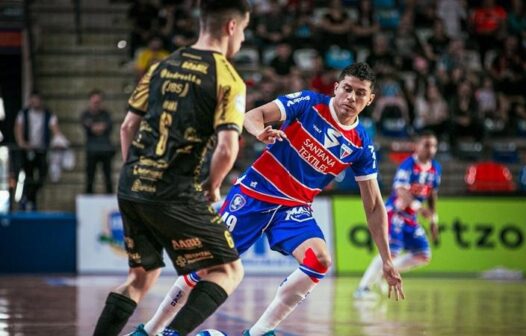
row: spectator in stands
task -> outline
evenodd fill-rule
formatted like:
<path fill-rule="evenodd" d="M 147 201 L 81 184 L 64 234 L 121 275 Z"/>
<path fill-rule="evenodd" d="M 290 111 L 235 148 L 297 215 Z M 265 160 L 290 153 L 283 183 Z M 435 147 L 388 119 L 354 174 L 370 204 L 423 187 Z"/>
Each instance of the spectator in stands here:
<path fill-rule="evenodd" d="M 167 2 L 163 7 L 159 14 L 160 30 L 168 50 L 172 52 L 181 47 L 192 44 L 197 38 L 197 33 L 199 29 L 197 22 L 192 16 L 191 9 L 192 1 L 183 1 L 179 2 Z"/>
<path fill-rule="evenodd" d="M 468 59 L 466 53 L 464 40 L 460 39 L 452 39 L 449 44 L 446 52 L 441 55 L 438 61 L 437 67 L 438 67 L 440 71 L 444 71 L 448 72 L 455 68 L 459 68 L 468 69 Z"/>
<path fill-rule="evenodd" d="M 295 70 L 296 64 L 293 56 L 291 46 L 287 43 L 283 42 L 276 45 L 276 56 L 271 60 L 269 65 L 273 71 L 274 75 L 276 75 L 279 80 L 284 81 L 285 77 L 291 74 Z"/>
<path fill-rule="evenodd" d="M 432 35 L 429 37 L 424 45 L 424 49 L 426 57 L 434 64 L 439 60 L 440 55 L 444 54 L 447 51 L 450 40 L 446 33 L 443 20 L 437 19 L 434 23 L 433 28 Z"/>
<path fill-rule="evenodd" d="M 525 49 L 521 46 L 517 37 L 510 35 L 505 38 L 503 48 L 497 55 L 493 62 L 489 71 L 496 85 L 496 91 L 501 92 L 509 96 L 519 96 L 524 95 L 524 88 L 526 84 L 526 54 Z"/>
<path fill-rule="evenodd" d="M 406 137 L 409 133 L 410 118 L 407 103 L 402 93 L 402 90 L 399 83 L 394 78 L 383 80 L 379 87 L 379 97 L 377 97 L 374 109 L 372 113 L 372 117 L 384 135 L 389 136 Z"/>
<path fill-rule="evenodd" d="M 326 68 L 323 61 L 321 57 L 316 58 L 314 75 L 310 81 L 310 87 L 313 91 L 327 95 L 331 95 L 334 90 L 334 84 L 337 80 L 335 72 Z"/>
<path fill-rule="evenodd" d="M 450 103 L 449 107 L 450 113 L 451 127 L 449 132 L 451 148 L 455 151 L 459 138 L 468 137 L 480 143 L 482 142 L 484 133 L 483 125 L 473 90 L 470 82 L 464 79 L 457 87 L 457 91 Z"/>
<path fill-rule="evenodd" d="M 158 15 L 159 9 L 148 0 L 138 0 L 134 1 L 128 12 L 128 18 L 130 21 L 132 29 L 130 37 L 130 57 L 133 58 L 137 49 L 146 46 L 153 30 L 156 28 L 157 24 L 156 20 Z"/>
<path fill-rule="evenodd" d="M 510 34 L 518 36 L 521 40 L 526 40 L 526 9 L 523 0 L 512 0 L 512 6 L 510 11 L 508 15 L 507 27 Z"/>
<path fill-rule="evenodd" d="M 461 38 L 463 34 L 463 26 L 466 26 L 467 11 L 465 7 L 466 4 L 465 1 L 451 0 L 438 0 L 437 5 L 437 17 L 441 19 L 444 23 L 445 29 L 449 38 L 454 39 Z"/>
<path fill-rule="evenodd" d="M 422 96 L 417 96 L 415 102 L 415 116 L 414 127 L 417 132 L 430 130 L 442 141 L 447 132 L 448 122 L 449 117 L 447 104 L 436 84 L 430 81 L 427 85 L 426 93 Z"/>
<path fill-rule="evenodd" d="M 162 60 L 168 56 L 170 53 L 163 48 L 163 42 L 161 37 L 156 35 L 151 37 L 148 44 L 148 48 L 139 52 L 136 62 L 136 71 L 140 79 L 146 72 L 150 66 Z"/>
<path fill-rule="evenodd" d="M 423 53 L 422 47 L 416 33 L 409 16 L 404 16 L 401 20 L 394 37 L 394 44 L 397 55 L 400 59 L 400 70 L 405 71 L 409 71 L 413 69 L 414 58 L 418 55 L 424 54 Z"/>
<path fill-rule="evenodd" d="M 291 35 L 291 29 L 290 19 L 280 4 L 277 0 L 270 0 L 268 4 L 269 6 L 268 12 L 255 18 L 256 24 L 256 29 L 255 33 L 257 38 L 256 43 L 257 43 L 261 54 L 267 48 L 286 41 Z"/>
<path fill-rule="evenodd" d="M 526 103 L 524 98 L 517 102 L 512 104 L 509 112 L 510 118 L 510 125 L 512 125 L 512 132 L 517 135 L 522 137 L 526 137 Z"/>
<path fill-rule="evenodd" d="M 366 61 L 373 69 L 376 73 L 379 78 L 380 78 L 395 71 L 398 66 L 399 62 L 399 58 L 392 52 L 393 49 L 389 45 L 389 41 L 386 35 L 382 34 L 378 34 L 374 36 L 373 44 L 373 48 Z"/>
<path fill-rule="evenodd" d="M 111 115 L 103 106 L 103 92 L 95 89 L 90 92 L 88 108 L 81 113 L 81 123 L 85 131 L 86 137 L 86 180 L 85 193 L 90 194 L 94 193 L 94 184 L 97 165 L 101 163 L 105 181 L 105 190 L 107 194 L 113 194 L 112 169 L 112 161 L 115 151 L 111 141 L 111 134 L 113 125 Z"/>
<path fill-rule="evenodd" d="M 471 19 L 471 28 L 473 35 L 477 42 L 480 55 L 481 64 L 485 66 L 485 61 L 487 52 L 496 46 L 500 37 L 504 32 L 507 15 L 503 7 L 495 3 L 495 0 L 483 0 L 482 5 L 474 10 Z"/>
<path fill-rule="evenodd" d="M 370 50 L 372 47 L 372 41 L 375 34 L 380 32 L 380 26 L 374 12 L 374 9 L 372 5 L 371 0 L 361 0 L 359 2 L 357 20 L 354 22 L 352 22 L 350 27 L 352 40 L 353 45 L 366 48 Z"/>
<path fill-rule="evenodd" d="M 24 192 L 21 203 L 21 210 L 37 210 L 37 194 L 44 184 L 48 170 L 47 156 L 52 137 L 61 135 L 57 118 L 52 112 L 43 105 L 42 99 L 39 93 L 33 92 L 30 97 L 28 106 L 21 110 L 18 114 L 15 123 L 15 128 L 14 133 L 17 144 L 20 149 L 21 159 L 21 167 L 25 174 L 25 179 Z"/>
<path fill-rule="evenodd" d="M 312 48 L 315 44 L 314 40 L 315 38 L 316 28 L 313 19 L 313 8 L 312 1 L 299 1 L 294 11 L 292 23 L 292 33 L 290 41 L 293 49 L 308 48 Z"/>
<path fill-rule="evenodd" d="M 349 44 L 349 35 L 352 24 L 351 20 L 341 2 L 341 0 L 331 0 L 328 11 L 321 19 L 318 26 L 321 40 L 319 44 L 320 51 L 323 55 L 331 46 L 335 45 L 343 49 L 347 49 Z"/>

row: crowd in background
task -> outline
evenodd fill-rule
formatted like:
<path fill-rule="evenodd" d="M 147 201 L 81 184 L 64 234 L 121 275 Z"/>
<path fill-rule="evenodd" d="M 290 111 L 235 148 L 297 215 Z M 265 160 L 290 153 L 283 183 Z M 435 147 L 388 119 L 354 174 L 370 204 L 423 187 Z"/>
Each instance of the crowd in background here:
<path fill-rule="evenodd" d="M 334 79 L 342 68 L 356 61 L 367 61 L 379 75 L 375 103 L 363 113 L 362 119 L 375 126 L 371 131 L 385 136 L 403 138 L 422 130 L 433 130 L 442 142 L 454 152 L 459 140 L 466 139 L 483 144 L 490 138 L 506 136 L 526 137 L 526 110 L 525 106 L 526 70 L 526 7 L 521 0 L 499 1 L 419 0 L 334 0 L 330 1 L 298 0 L 254 0 L 250 27 L 241 53 L 234 61 L 248 83 L 248 109 L 274 99 L 277 94 L 309 89 L 332 95 Z M 135 59 L 138 77 L 154 62 L 180 47 L 190 44 L 196 39 L 198 31 L 194 1 L 158 0 L 136 0 L 129 9 L 129 17 L 133 26 L 130 41 L 130 56 Z"/>

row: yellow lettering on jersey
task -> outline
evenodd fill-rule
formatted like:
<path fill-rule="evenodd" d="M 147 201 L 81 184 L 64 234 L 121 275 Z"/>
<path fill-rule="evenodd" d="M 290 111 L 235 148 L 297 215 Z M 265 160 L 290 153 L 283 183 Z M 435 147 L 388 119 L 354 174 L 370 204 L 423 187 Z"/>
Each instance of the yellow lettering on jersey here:
<path fill-rule="evenodd" d="M 189 88 L 189 83 L 181 83 L 177 82 L 165 81 L 162 86 L 162 87 L 161 91 L 163 95 L 167 93 L 175 93 L 179 95 L 180 97 L 184 97 L 188 94 Z"/>
<path fill-rule="evenodd" d="M 166 69 L 162 69 L 160 74 L 161 78 L 172 79 L 195 83 L 195 84 L 200 85 L 201 85 L 202 80 L 200 78 L 193 74 L 185 74 L 178 72 L 172 72 Z"/>
<path fill-rule="evenodd" d="M 163 103 L 163 109 L 171 112 L 175 112 L 176 111 L 178 106 L 178 102 L 176 101 L 165 100 Z"/>
<path fill-rule="evenodd" d="M 200 248 L 203 246 L 201 241 L 199 238 L 195 237 L 193 238 L 186 239 L 172 240 L 172 245 L 175 251 L 176 250 L 190 250 Z"/>
<path fill-rule="evenodd" d="M 209 64 L 207 63 L 191 61 L 184 61 L 181 66 L 182 69 L 199 72 L 205 74 L 209 73 L 208 72 Z"/>

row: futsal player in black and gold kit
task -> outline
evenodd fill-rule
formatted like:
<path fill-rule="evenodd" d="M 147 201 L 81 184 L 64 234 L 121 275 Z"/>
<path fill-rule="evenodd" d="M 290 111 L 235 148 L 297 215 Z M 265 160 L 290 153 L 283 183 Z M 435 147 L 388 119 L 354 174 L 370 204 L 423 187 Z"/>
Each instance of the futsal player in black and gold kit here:
<path fill-rule="evenodd" d="M 232 167 L 238 152 L 238 138 L 243 126 L 246 91 L 245 84 L 227 59 L 238 51 L 244 38 L 244 31 L 249 21 L 249 6 L 247 0 L 201 0 L 200 35 L 194 46 L 180 49 L 161 62 L 152 66 L 137 86 L 129 101 L 129 110 L 121 127 L 121 144 L 124 163 L 120 176 L 118 198 L 124 226 L 125 242 L 130 267 L 128 280 L 109 294 L 94 332 L 96 336 L 118 335 L 132 314 L 137 304 L 156 281 L 164 264 L 161 251 L 166 250 L 178 273 L 182 275 L 205 269 L 200 282 L 194 287 L 183 308 L 165 331 L 166 335 L 186 335 L 200 324 L 220 306 L 243 278 L 243 269 L 231 235 L 210 203 L 219 200 L 219 189 L 224 178 Z M 206 160 L 212 150 L 209 170 Z"/>

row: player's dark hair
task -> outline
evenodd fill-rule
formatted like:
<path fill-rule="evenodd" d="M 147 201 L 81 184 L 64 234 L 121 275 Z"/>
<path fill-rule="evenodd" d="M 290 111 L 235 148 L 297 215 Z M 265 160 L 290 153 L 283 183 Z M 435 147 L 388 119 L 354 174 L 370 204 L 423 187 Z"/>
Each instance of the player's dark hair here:
<path fill-rule="evenodd" d="M 213 34 L 220 34 L 223 25 L 235 16 L 243 17 L 247 13 L 250 11 L 250 3 L 246 0 L 200 0 L 200 17 L 201 29 L 205 29 Z"/>
<path fill-rule="evenodd" d="M 95 88 L 96 89 L 93 89 L 89 92 L 88 97 L 90 98 L 96 95 L 103 97 L 104 95 L 103 91 L 99 89 Z"/>
<path fill-rule="evenodd" d="M 433 131 L 429 130 L 424 130 L 419 132 L 414 135 L 414 139 L 415 141 L 419 141 L 424 138 L 428 138 L 433 137 L 436 139 L 437 137 L 435 133 Z"/>
<path fill-rule="evenodd" d="M 338 82 L 342 80 L 347 76 L 351 76 L 356 77 L 363 81 L 366 80 L 370 81 L 371 90 L 375 90 L 374 89 L 376 82 L 376 75 L 372 69 L 367 63 L 359 62 L 360 63 L 355 63 L 343 69 L 338 78 Z"/>

